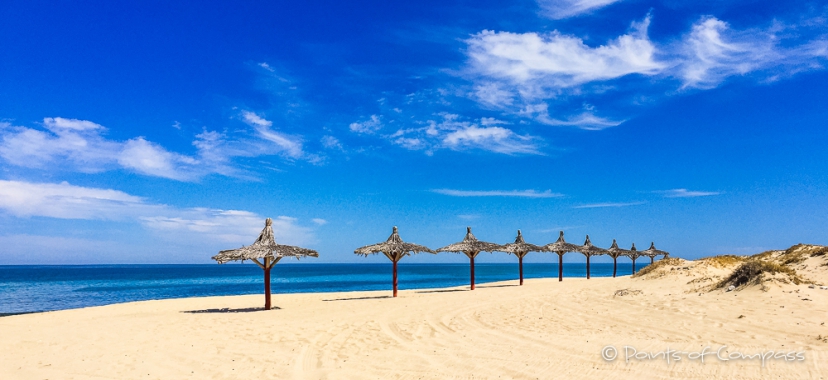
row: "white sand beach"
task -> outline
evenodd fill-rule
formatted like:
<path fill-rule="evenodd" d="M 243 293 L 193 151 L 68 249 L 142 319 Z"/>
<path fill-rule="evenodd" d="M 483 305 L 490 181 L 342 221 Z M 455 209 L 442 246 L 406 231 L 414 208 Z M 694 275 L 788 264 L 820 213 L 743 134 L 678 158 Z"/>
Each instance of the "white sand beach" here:
<path fill-rule="evenodd" d="M 733 291 L 705 289 L 728 274 L 740 262 L 675 260 L 640 277 L 577 279 L 528 279 L 523 287 L 515 281 L 479 285 L 473 292 L 463 288 L 401 291 L 399 298 L 389 298 L 391 291 L 274 295 L 274 310 L 261 311 L 262 295 L 181 299 L 140 302 L 0 318 L 0 371 L 2 379 L 231 379 L 235 378 L 294 379 L 414 379 L 685 378 L 689 379 L 828 378 L 828 291 L 819 287 L 828 283 L 828 255 L 807 257 L 794 265 L 799 275 L 816 284 L 793 284 L 775 274 L 763 277 L 759 283 L 744 285 Z M 640 352 L 686 351 L 668 364 L 664 357 L 625 361 L 626 345 Z M 739 360 L 733 357 L 775 351 L 762 365 L 761 359 Z M 611 344 L 619 353 L 613 361 L 602 359 L 602 350 Z M 689 359 L 706 348 L 713 352 L 702 361 Z M 795 353 L 784 360 L 776 352 Z"/>

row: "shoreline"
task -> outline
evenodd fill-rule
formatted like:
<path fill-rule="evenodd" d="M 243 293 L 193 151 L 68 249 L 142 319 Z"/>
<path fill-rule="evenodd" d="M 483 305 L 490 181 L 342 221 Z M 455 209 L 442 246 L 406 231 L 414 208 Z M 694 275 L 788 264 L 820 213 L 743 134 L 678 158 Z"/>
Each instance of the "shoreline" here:
<path fill-rule="evenodd" d="M 49 310 L 0 313 L 0 318 L 29 314 L 47 313 L 103 307 L 141 302 L 186 300 L 191 299 L 225 297 L 248 297 L 255 296 L 264 297 L 259 293 L 248 293 L 244 294 L 216 295 L 165 298 L 138 300 L 111 303 L 102 305 L 84 306 L 84 307 Z M 291 292 L 281 293 L 273 292 L 273 299 L 281 296 L 297 294 L 310 295 L 320 295 L 338 293 L 377 293 L 386 292 L 386 290 L 335 290 L 327 292 Z M 437 292 L 446 291 L 457 291 L 458 288 L 469 288 L 469 285 L 460 285 L 447 287 L 442 286 L 432 287 L 400 288 L 400 292 L 423 291 Z M 492 285 L 501 285 L 508 282 L 517 282 L 518 279 L 510 280 L 483 282 L 476 283 L 476 288 L 485 288 Z M 557 279 L 557 277 L 533 277 L 524 280 L 542 280 Z M 578 277 L 576 278 L 565 278 L 565 280 L 588 280 L 585 278 Z M 591 276 L 594 278 L 613 278 L 604 276 Z M 616 278 L 630 277 L 632 275 L 616 276 Z M 388 294 L 392 291 L 389 285 Z M 518 285 L 509 285 L 512 286 L 520 286 Z"/>
<path fill-rule="evenodd" d="M 262 270 L 255 265 L 247 266 L 140 266 L 126 265 L 117 270 L 110 270 L 106 267 L 81 267 L 77 269 L 57 267 L 20 267 L 0 273 L 5 282 L 0 282 L 0 313 L 9 314 L 65 310 L 138 301 L 228 295 L 263 294 Z M 276 294 L 352 291 L 391 290 L 391 263 L 347 265 L 337 264 L 311 264 L 282 268 L 272 277 L 272 291 Z M 400 286 L 404 289 L 434 289 L 457 286 L 468 286 L 468 264 L 413 264 L 401 266 Z M 517 264 L 486 263 L 478 266 L 476 279 L 478 284 L 501 281 L 518 281 Z M 530 281 L 557 277 L 556 265 L 543 263 L 525 266 L 525 278 Z M 583 265 L 566 266 L 566 281 L 585 277 Z M 609 277 L 612 271 L 611 265 L 593 266 L 592 274 L 594 278 Z M 630 268 L 618 269 L 621 275 L 629 274 Z"/>

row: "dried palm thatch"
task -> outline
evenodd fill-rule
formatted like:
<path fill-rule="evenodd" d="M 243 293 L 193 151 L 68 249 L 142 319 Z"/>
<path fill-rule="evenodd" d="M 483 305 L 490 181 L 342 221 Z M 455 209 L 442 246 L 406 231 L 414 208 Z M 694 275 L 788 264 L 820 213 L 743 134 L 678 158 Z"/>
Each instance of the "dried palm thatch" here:
<path fill-rule="evenodd" d="M 265 309 L 269 310 L 271 306 L 270 272 L 273 266 L 284 257 L 295 257 L 298 259 L 305 256 L 318 257 L 318 252 L 313 250 L 294 246 L 276 244 L 272 227 L 272 218 L 267 218 L 265 222 L 265 226 L 256 241 L 251 245 L 236 249 L 220 251 L 217 255 L 211 258 L 215 260 L 220 264 L 226 263 L 232 261 L 238 261 L 251 260 L 264 270 L 265 294 Z"/>
<path fill-rule="evenodd" d="M 543 247 L 545 251 L 552 252 L 558 254 L 559 258 L 558 268 L 559 282 L 562 281 L 563 275 L 563 263 L 562 258 L 565 253 L 570 252 L 577 252 L 580 246 L 565 242 L 564 236 L 564 232 L 560 231 L 559 237 L 557 241 L 553 243 L 548 244 Z"/>
<path fill-rule="evenodd" d="M 608 252 L 604 249 L 600 248 L 593 245 L 590 240 L 589 235 L 587 235 L 584 245 L 578 247 L 577 252 L 582 253 L 586 258 L 586 278 L 590 280 L 590 257 L 593 256 L 606 254 Z"/>
<path fill-rule="evenodd" d="M 524 257 L 530 252 L 540 252 L 545 251 L 543 247 L 532 244 L 526 243 L 520 230 L 518 230 L 515 242 L 503 245 L 496 248 L 495 250 L 501 252 L 505 252 L 509 254 L 513 254 L 519 258 L 519 284 L 523 286 L 523 273 L 522 262 Z"/>
<path fill-rule="evenodd" d="M 393 264 L 393 296 L 397 298 L 398 278 L 397 264 L 400 259 L 413 253 L 426 252 L 434 254 L 437 253 L 427 247 L 402 241 L 398 233 L 398 228 L 394 225 L 392 233 L 385 242 L 364 246 L 359 248 L 354 251 L 355 254 L 365 256 L 381 253 L 385 255 Z"/>
<path fill-rule="evenodd" d="M 614 238 L 611 247 L 607 249 L 607 255 L 613 258 L 613 277 L 616 277 L 617 269 L 617 258 L 621 256 L 625 256 L 629 254 L 629 250 L 619 248 L 615 239 Z"/>
<path fill-rule="evenodd" d="M 629 257 L 632 261 L 632 274 L 634 275 L 636 272 L 636 259 L 641 256 L 641 252 L 637 250 L 634 243 L 632 243 L 632 247 L 631 248 L 624 256 L 625 256 Z"/>
<path fill-rule="evenodd" d="M 663 256 L 663 258 L 667 258 L 670 254 L 668 252 L 656 249 L 654 245 L 654 242 L 651 242 L 651 246 L 647 249 L 643 251 L 641 251 L 641 256 L 645 256 L 650 258 L 651 261 L 650 264 L 653 264 L 654 260 L 655 257 L 659 256 Z"/>
<path fill-rule="evenodd" d="M 437 249 L 436 252 L 452 252 L 465 254 L 470 260 L 470 286 L 471 290 L 475 290 L 474 258 L 482 251 L 492 252 L 499 247 L 499 245 L 492 243 L 480 241 L 472 234 L 471 227 L 467 227 L 467 233 L 461 242 L 451 244 L 447 246 Z"/>

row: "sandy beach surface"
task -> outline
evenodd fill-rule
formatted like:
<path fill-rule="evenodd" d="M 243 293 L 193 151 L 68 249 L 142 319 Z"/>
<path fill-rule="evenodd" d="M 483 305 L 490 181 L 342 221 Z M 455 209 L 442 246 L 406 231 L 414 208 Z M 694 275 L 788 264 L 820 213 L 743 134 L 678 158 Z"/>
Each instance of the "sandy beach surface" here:
<path fill-rule="evenodd" d="M 141 302 L 0 318 L 0 379 L 233 379 L 240 378 L 343 379 L 472 379 L 631 378 L 746 379 L 763 378 L 828 379 L 828 289 L 820 289 L 826 280 L 828 258 L 822 255 L 797 263 L 800 275 L 812 282 L 796 284 L 770 277 L 732 290 L 710 288 L 740 264 L 677 260 L 636 278 L 550 279 L 530 279 L 521 287 L 514 281 L 480 285 L 473 291 L 463 288 L 401 291 L 399 298 L 389 298 L 391 291 L 274 295 L 275 310 L 261 311 L 262 295 L 179 299 Z M 748 359 L 744 355 L 764 354 L 768 359 Z M 703 364 L 697 355 L 708 351 Z M 626 359 L 635 350 L 637 357 Z"/>

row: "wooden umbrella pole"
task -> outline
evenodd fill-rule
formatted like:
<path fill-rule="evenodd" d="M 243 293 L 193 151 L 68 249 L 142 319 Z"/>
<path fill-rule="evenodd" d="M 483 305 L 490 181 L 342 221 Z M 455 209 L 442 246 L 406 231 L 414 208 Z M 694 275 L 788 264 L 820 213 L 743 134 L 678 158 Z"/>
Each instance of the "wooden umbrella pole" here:
<path fill-rule="evenodd" d="M 522 256 L 518 256 L 519 258 L 519 269 L 520 285 L 523 285 L 523 272 L 522 261 L 523 257 Z"/>
<path fill-rule="evenodd" d="M 613 278 L 617 277 L 616 276 L 617 268 L 617 259 L 615 256 L 613 259 Z"/>
<path fill-rule="evenodd" d="M 589 279 L 590 279 L 590 257 L 591 256 L 587 255 L 586 260 L 586 278 Z"/>
<path fill-rule="evenodd" d="M 393 297 L 397 297 L 398 289 L 398 258 L 395 257 L 393 260 Z"/>
<path fill-rule="evenodd" d="M 561 282 L 563 277 L 563 265 L 562 256 L 564 256 L 560 253 L 558 253 L 559 257 L 559 268 L 558 272 L 559 282 Z"/>
<path fill-rule="evenodd" d="M 650 259 L 651 259 L 651 263 L 649 264 L 653 264 L 654 262 L 654 256 L 651 256 Z"/>
<path fill-rule="evenodd" d="M 264 257 L 264 277 L 265 303 L 264 310 L 271 310 L 271 289 L 270 272 L 271 268 L 270 263 L 270 257 Z"/>
<path fill-rule="evenodd" d="M 469 256 L 470 260 L 470 286 L 471 290 L 475 290 L 475 284 L 474 261 L 474 257 L 475 256 L 471 255 Z"/>
<path fill-rule="evenodd" d="M 636 260 L 634 257 L 632 260 L 632 274 L 635 274 L 636 272 L 636 268 L 635 266 Z"/>

